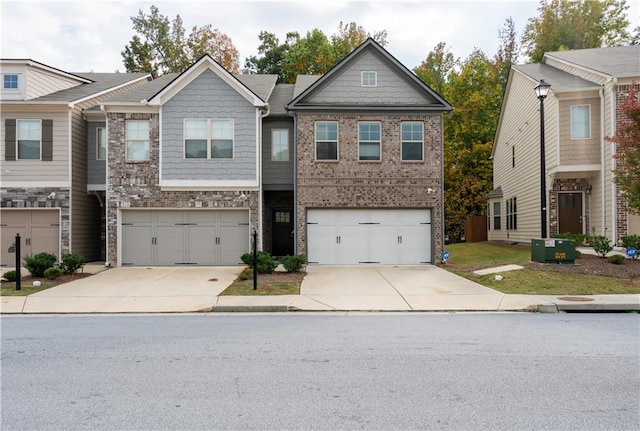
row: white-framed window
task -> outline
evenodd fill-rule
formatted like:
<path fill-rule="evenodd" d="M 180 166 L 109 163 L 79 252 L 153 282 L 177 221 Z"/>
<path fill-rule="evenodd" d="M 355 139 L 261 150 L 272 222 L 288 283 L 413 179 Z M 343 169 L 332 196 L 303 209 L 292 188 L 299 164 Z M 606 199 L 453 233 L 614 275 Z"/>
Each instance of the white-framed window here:
<path fill-rule="evenodd" d="M 7 89 L 11 90 L 12 89 L 17 90 L 19 87 L 19 75 L 17 74 L 3 74 L 3 89 Z"/>
<path fill-rule="evenodd" d="M 132 161 L 149 160 L 150 155 L 149 148 L 149 120 L 127 120 L 125 133 L 126 135 L 126 159 Z"/>
<path fill-rule="evenodd" d="M 360 161 L 381 161 L 381 126 L 379 122 L 358 122 L 358 146 L 359 144 L 358 152 Z"/>
<path fill-rule="evenodd" d="M 96 130 L 96 160 L 106 160 L 107 141 L 106 140 L 106 128 L 102 127 L 98 127 Z"/>
<path fill-rule="evenodd" d="M 17 120 L 17 136 L 17 159 L 30 159 L 41 160 L 41 155 L 42 125 L 41 120 Z"/>
<path fill-rule="evenodd" d="M 315 123 L 316 160 L 327 161 L 338 160 L 338 122 L 334 121 L 320 121 Z"/>
<path fill-rule="evenodd" d="M 424 136 L 423 123 L 419 122 L 401 122 L 401 161 L 424 161 Z"/>
<path fill-rule="evenodd" d="M 377 85 L 377 72 L 375 71 L 362 71 L 361 74 L 361 86 L 366 87 L 376 87 Z"/>
<path fill-rule="evenodd" d="M 506 230 L 517 230 L 517 198 L 515 197 L 508 200 L 506 204 Z"/>
<path fill-rule="evenodd" d="M 493 205 L 493 229 L 496 230 L 500 230 L 501 228 L 501 203 L 499 202 L 494 202 Z"/>
<path fill-rule="evenodd" d="M 233 120 L 223 119 L 184 119 L 184 156 L 188 159 L 229 159 L 233 158 L 234 129 L 234 124 Z"/>
<path fill-rule="evenodd" d="M 289 129 L 272 129 L 271 137 L 272 149 L 272 161 L 289 161 Z"/>
<path fill-rule="evenodd" d="M 588 139 L 591 137 L 590 114 L 590 105 L 573 105 L 571 108 L 571 139 L 577 140 L 578 139 Z"/>

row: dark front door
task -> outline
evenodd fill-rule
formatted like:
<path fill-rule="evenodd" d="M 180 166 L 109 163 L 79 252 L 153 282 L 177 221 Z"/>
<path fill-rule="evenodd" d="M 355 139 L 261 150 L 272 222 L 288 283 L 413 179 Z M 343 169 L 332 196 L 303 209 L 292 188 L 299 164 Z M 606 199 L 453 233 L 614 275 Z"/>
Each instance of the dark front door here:
<path fill-rule="evenodd" d="M 283 256 L 292 255 L 294 250 L 293 237 L 293 211 L 289 209 L 284 210 L 278 209 L 273 210 L 272 227 L 272 254 L 275 256 Z"/>
<path fill-rule="evenodd" d="M 583 234 L 582 217 L 583 212 L 582 207 L 582 193 L 560 193 L 558 197 L 559 201 L 559 233 L 574 233 Z"/>

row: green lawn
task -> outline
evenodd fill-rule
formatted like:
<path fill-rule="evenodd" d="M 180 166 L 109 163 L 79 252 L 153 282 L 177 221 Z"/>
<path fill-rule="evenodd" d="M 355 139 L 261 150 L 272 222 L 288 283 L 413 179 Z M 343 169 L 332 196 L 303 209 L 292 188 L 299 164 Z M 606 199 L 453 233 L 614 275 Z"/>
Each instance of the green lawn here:
<path fill-rule="evenodd" d="M 283 295 L 298 295 L 300 292 L 300 287 L 301 283 L 295 282 L 258 283 L 257 290 L 253 290 L 253 284 L 245 282 L 234 282 L 221 293 L 220 296 L 238 296 Z"/>
<path fill-rule="evenodd" d="M 545 271 L 544 266 L 540 266 L 540 270 L 526 269 L 502 272 L 503 280 L 499 281 L 495 280 L 495 274 L 480 276 L 473 274 L 474 270 L 510 264 L 517 264 L 522 265 L 531 261 L 530 247 L 526 246 L 516 246 L 485 243 L 460 243 L 446 246 L 446 250 L 452 255 L 443 268 L 449 271 L 473 281 L 502 292 L 510 294 L 572 295 L 605 294 L 619 294 L 640 293 L 640 285 L 638 281 L 633 282 L 612 277 Z"/>
<path fill-rule="evenodd" d="M 34 287 L 31 282 L 27 283 L 23 281 L 21 284 L 21 290 L 17 291 L 15 289 L 15 282 L 2 282 L 2 285 L 0 289 L 0 296 L 25 296 L 33 294 L 49 288 L 54 285 L 43 283 L 38 287 Z"/>

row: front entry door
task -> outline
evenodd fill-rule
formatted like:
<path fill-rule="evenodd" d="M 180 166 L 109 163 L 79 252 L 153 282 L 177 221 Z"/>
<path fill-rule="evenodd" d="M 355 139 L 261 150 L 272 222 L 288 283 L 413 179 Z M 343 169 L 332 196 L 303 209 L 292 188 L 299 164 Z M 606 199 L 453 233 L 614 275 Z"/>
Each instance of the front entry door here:
<path fill-rule="evenodd" d="M 278 209 L 273 210 L 272 227 L 272 254 L 275 256 L 283 256 L 292 255 L 294 250 L 293 237 L 293 211 L 289 209 L 284 210 Z"/>
<path fill-rule="evenodd" d="M 583 234 L 583 229 L 582 218 L 583 213 L 582 202 L 582 193 L 576 192 L 578 193 L 559 193 L 558 199 L 559 201 L 559 233 L 570 233 Z"/>

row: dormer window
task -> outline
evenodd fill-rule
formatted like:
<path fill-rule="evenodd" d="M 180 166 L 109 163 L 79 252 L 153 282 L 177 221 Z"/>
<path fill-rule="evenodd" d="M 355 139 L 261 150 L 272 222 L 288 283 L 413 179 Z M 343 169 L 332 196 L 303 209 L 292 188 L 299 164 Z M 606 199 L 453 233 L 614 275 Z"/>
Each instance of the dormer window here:
<path fill-rule="evenodd" d="M 376 87 L 377 85 L 377 72 L 373 71 L 362 71 L 361 74 L 361 86 L 366 87 Z"/>
<path fill-rule="evenodd" d="M 4 74 L 3 77 L 3 89 L 18 89 L 18 75 L 16 74 Z"/>

